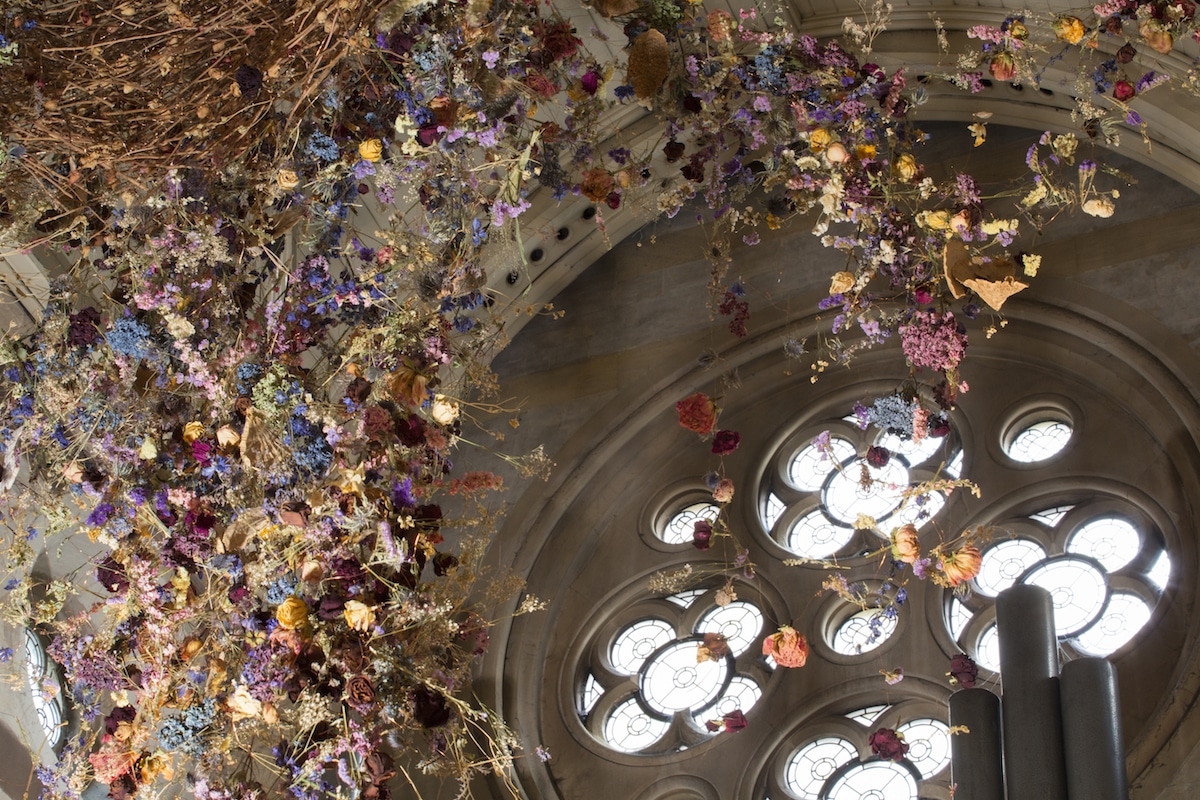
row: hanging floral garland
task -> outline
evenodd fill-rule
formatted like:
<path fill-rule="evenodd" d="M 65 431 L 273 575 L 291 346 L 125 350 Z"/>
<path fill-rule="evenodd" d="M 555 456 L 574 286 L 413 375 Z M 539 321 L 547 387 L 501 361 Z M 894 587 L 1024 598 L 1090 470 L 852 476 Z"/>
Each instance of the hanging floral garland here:
<path fill-rule="evenodd" d="M 455 473 L 455 449 L 496 388 L 485 366 L 500 343 L 483 257 L 511 237 L 536 190 L 674 215 L 690 202 L 711 211 L 713 307 L 740 337 L 748 332 L 751 305 L 730 270 L 727 241 L 801 220 L 846 260 L 821 307 L 837 311 L 813 372 L 897 334 L 911 368 L 933 374 L 894 399 L 931 426 L 959 391 L 967 338 L 945 301 L 972 293 L 994 310 L 1038 272 L 1037 255 L 1008 253 L 1025 220 L 1069 208 L 1110 216 L 1119 174 L 1078 154 L 1075 135 L 1044 136 L 1030 149 L 1025 180 L 1008 203 L 993 203 L 969 174 L 934 181 L 921 161 L 911 76 L 869 61 L 871 42 L 885 27 L 881 7 L 828 42 L 683 0 L 596 0 L 591 4 L 619 57 L 596 57 L 553 7 L 529 0 L 243 2 L 213 6 L 191 0 L 2 2 L 0 11 L 0 244 L 9 249 L 55 248 L 74 263 L 54 281 L 37 333 L 0 342 L 4 523 L 10 534 L 9 620 L 46 631 L 80 724 L 55 765 L 38 770 L 51 798 L 77 797 L 94 778 L 116 797 L 387 797 L 419 769 L 468 781 L 479 772 L 507 773 L 518 746 L 511 732 L 463 693 L 490 626 L 481 612 L 517 586 L 480 573 L 501 480 L 490 472 Z M 1084 16 L 1019 19 L 969 32 L 984 44 L 944 77 L 967 90 L 979 85 L 985 68 L 998 80 L 1036 80 L 1038 58 L 1138 31 L 1100 70 L 1116 112 L 1082 98 L 1081 130 L 1112 135 L 1114 112 L 1137 126 L 1129 101 L 1161 82 L 1154 74 L 1129 81 L 1130 47 L 1165 52 L 1196 29 L 1193 4 L 1117 2 Z M 663 138 L 651 147 L 605 147 L 607 112 L 640 102 L 661 118 Z M 36 552 L 84 536 L 101 555 L 86 576 L 31 577 Z M 737 432 L 715 429 L 716 407 L 702 394 L 680 403 L 681 423 L 713 440 L 718 457 L 737 449 Z M 934 548 L 932 572 L 957 585 L 979 564 L 965 542 Z M 804 663 L 803 635 L 787 628 L 764 644 L 786 666 Z M 384 211 L 388 229 L 359 231 L 355 207 L 368 199 Z M 511 460 L 524 475 L 545 474 L 550 465 L 540 450 Z M 902 530 L 892 536 L 897 560 L 919 565 L 919 549 Z M 734 484 L 717 473 L 713 497 L 728 504 Z M 696 531 L 698 547 L 727 530 Z"/>

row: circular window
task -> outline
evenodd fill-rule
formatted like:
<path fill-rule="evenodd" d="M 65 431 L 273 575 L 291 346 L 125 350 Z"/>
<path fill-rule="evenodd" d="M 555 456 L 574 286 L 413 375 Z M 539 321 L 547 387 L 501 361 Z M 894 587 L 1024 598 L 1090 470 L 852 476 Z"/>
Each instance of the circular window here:
<path fill-rule="evenodd" d="M 826 737 L 810 743 L 801 748 L 789 761 L 786 770 L 786 780 L 787 788 L 798 797 L 807 800 L 817 800 L 824 784 L 843 764 L 857 758 L 858 754 L 852 743 L 844 739 L 835 737 Z"/>
<path fill-rule="evenodd" d="M 908 471 L 899 460 L 890 460 L 884 467 L 872 467 L 863 458 L 848 463 L 831 478 L 823 494 L 825 505 L 832 517 L 848 524 L 854 524 L 861 514 L 879 520 L 886 518 L 900 505 L 909 483 Z"/>
<path fill-rule="evenodd" d="M 1035 463 L 1047 460 L 1061 452 L 1068 444 L 1074 431 L 1068 420 L 1052 418 L 1038 421 L 1022 426 L 1008 441 L 1004 448 L 1005 453 L 1013 460 L 1024 463 Z"/>
<path fill-rule="evenodd" d="M 1076 637 L 1075 642 L 1080 649 L 1092 655 L 1106 656 L 1118 650 L 1133 638 L 1149 620 L 1152 611 L 1147 603 L 1135 594 L 1127 592 L 1114 592 L 1111 596 L 1104 612 L 1097 623 Z"/>
<path fill-rule="evenodd" d="M 756 682 L 749 678 L 742 676 L 734 676 L 731 680 L 727 690 L 711 709 L 693 714 L 693 720 L 698 728 L 705 729 L 705 723 L 711 720 L 717 719 L 739 710 L 744 714 L 750 710 L 761 697 L 761 690 Z M 715 734 L 719 731 L 707 731 Z"/>
<path fill-rule="evenodd" d="M 1091 561 L 1077 556 L 1060 556 L 1042 562 L 1034 567 L 1021 579 L 1022 583 L 1040 586 L 1048 590 L 1052 599 L 1055 627 L 1058 637 L 1072 636 L 1084 630 L 1100 617 L 1106 605 L 1108 590 L 1105 573 Z"/>
<path fill-rule="evenodd" d="M 663 528 L 660 537 L 667 544 L 689 544 L 693 542 L 694 526 L 696 521 L 703 520 L 711 522 L 715 521 L 719 514 L 719 507 L 712 503 L 704 502 L 698 502 L 687 506 L 676 513 Z"/>
<path fill-rule="evenodd" d="M 949 729 L 944 723 L 934 719 L 925 718 L 911 721 L 898 727 L 897 731 L 902 734 L 909 747 L 907 758 L 920 772 L 924 779 L 929 779 L 949 766 L 951 747 Z"/>
<path fill-rule="evenodd" d="M 911 771 L 901 765 L 891 761 L 872 761 L 855 765 L 834 781 L 826 796 L 830 800 L 917 800 L 917 783 Z"/>
<path fill-rule="evenodd" d="M 800 555 L 812 558 L 824 558 L 834 554 L 849 542 L 854 532 L 851 527 L 832 524 L 821 509 L 816 509 L 802 516 L 792 527 L 788 534 L 787 541 L 788 549 Z"/>
<path fill-rule="evenodd" d="M 876 444 L 886 448 L 893 454 L 903 457 L 910 467 L 917 466 L 927 461 L 943 445 L 944 439 L 931 436 L 926 436 L 917 441 L 910 438 L 902 438 L 894 434 L 885 432 L 877 439 Z"/>
<path fill-rule="evenodd" d="M 839 625 L 830 643 L 834 652 L 844 655 L 858 655 L 874 650 L 883 644 L 894 632 L 897 626 L 896 614 L 874 609 L 862 609 L 851 615 Z M 887 610 L 894 611 L 894 606 Z"/>
<path fill-rule="evenodd" d="M 1068 539 L 1066 547 L 1068 552 L 1088 556 L 1100 562 L 1107 571 L 1114 572 L 1129 564 L 1136 556 L 1141 548 L 1141 538 L 1137 529 L 1127 521 L 1116 517 L 1105 517 L 1088 523 L 1080 528 Z"/>
<path fill-rule="evenodd" d="M 1017 579 L 1031 567 L 1045 558 L 1046 552 L 1038 543 L 1025 539 L 1013 539 L 996 544 L 987 550 L 983 556 L 979 573 L 975 580 L 977 589 L 981 594 L 993 597 L 1016 583 Z"/>
<path fill-rule="evenodd" d="M 730 663 L 724 658 L 699 662 L 697 658 L 698 641 L 677 641 L 665 647 L 649 659 L 643 667 L 639 681 L 642 698 L 649 708 L 665 716 L 689 709 L 702 709 L 713 703 L 720 695 L 726 684 Z"/>
<path fill-rule="evenodd" d="M 647 658 L 661 647 L 675 638 L 673 626 L 663 619 L 648 618 L 634 623 L 621 631 L 613 642 L 609 654 L 609 659 L 614 671 L 631 676 L 639 671 Z"/>
<path fill-rule="evenodd" d="M 807 491 L 816 491 L 822 487 L 831 469 L 853 457 L 857 451 L 854 444 L 843 438 L 831 436 L 828 448 L 821 448 L 815 445 L 806 446 L 792 461 L 788 469 L 789 478 L 796 488 Z"/>
<path fill-rule="evenodd" d="M 724 606 L 720 606 L 706 613 L 696 625 L 696 634 L 717 633 L 725 636 L 730 650 L 735 657 L 747 651 L 756 640 L 763 626 L 763 617 L 758 608 L 749 602 L 735 601 Z"/>
<path fill-rule="evenodd" d="M 665 735 L 669 727 L 669 721 L 654 719 L 644 712 L 635 698 L 630 698 L 616 705 L 605 721 L 603 728 L 604 740 L 613 748 L 627 752 L 636 752 L 651 746 Z"/>

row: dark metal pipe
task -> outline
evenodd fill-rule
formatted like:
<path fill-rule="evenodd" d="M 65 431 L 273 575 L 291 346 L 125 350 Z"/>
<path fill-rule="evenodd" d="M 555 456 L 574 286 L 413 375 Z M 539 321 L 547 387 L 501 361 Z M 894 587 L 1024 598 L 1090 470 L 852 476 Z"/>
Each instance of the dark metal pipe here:
<path fill-rule="evenodd" d="M 951 727 L 966 727 L 967 732 L 951 736 L 951 782 L 957 786 L 956 795 L 973 800 L 1005 800 L 1002 754 L 1000 700 L 991 691 L 981 688 L 973 688 L 958 691 L 951 695 L 949 705 Z"/>
<path fill-rule="evenodd" d="M 1060 674 L 1061 700 L 1068 790 L 1071 800 L 1129 800 L 1119 698 L 1115 669 L 1104 658 L 1084 658 L 1066 663 Z"/>
<path fill-rule="evenodd" d="M 1001 664 L 1004 771 L 1010 800 L 1068 800 L 1058 673 L 1057 644 L 1050 593 L 1041 587 L 1018 584 L 998 595 L 996 605 Z"/>

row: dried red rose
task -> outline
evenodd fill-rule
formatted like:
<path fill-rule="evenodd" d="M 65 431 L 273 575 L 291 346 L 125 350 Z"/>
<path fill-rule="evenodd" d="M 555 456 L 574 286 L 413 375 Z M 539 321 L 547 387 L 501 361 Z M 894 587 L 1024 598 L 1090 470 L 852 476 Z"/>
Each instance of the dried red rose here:
<path fill-rule="evenodd" d="M 909 748 L 902 735 L 892 729 L 881 728 L 873 732 L 869 738 L 869 744 L 875 756 L 885 760 L 900 761 L 907 755 Z"/>
<path fill-rule="evenodd" d="M 890 460 L 891 454 L 887 448 L 879 446 L 869 446 L 866 457 L 867 463 L 871 466 L 878 469 L 886 466 Z"/>
<path fill-rule="evenodd" d="M 357 710 L 362 711 L 369 708 L 375 702 L 375 690 L 369 679 L 362 675 L 354 675 L 346 682 L 345 695 L 347 703 Z"/>
<path fill-rule="evenodd" d="M 720 430 L 715 435 L 712 447 L 712 453 L 719 455 L 726 455 L 735 451 L 740 444 L 740 433 L 730 430 Z"/>
<path fill-rule="evenodd" d="M 713 534 L 713 530 L 710 522 L 706 520 L 698 520 L 694 523 L 693 538 L 693 545 L 700 550 L 706 550 L 710 548 Z"/>
<path fill-rule="evenodd" d="M 978 673 L 978 667 L 968 655 L 959 653 L 952 657 L 949 675 L 952 683 L 956 683 L 964 688 L 973 688 L 976 684 Z"/>

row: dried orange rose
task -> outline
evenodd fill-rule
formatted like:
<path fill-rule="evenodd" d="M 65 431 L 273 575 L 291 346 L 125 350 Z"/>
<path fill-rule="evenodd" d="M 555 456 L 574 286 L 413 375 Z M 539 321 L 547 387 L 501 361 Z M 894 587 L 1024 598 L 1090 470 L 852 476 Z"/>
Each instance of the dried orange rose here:
<path fill-rule="evenodd" d="M 914 563 L 921 556 L 918 534 L 915 525 L 907 524 L 894 530 L 892 534 L 892 545 L 891 550 L 893 559 L 910 564 Z"/>
<path fill-rule="evenodd" d="M 972 545 L 966 545 L 958 550 L 942 557 L 942 571 L 950 586 L 957 586 L 974 578 L 980 571 L 982 557 L 980 551 Z"/>
<path fill-rule="evenodd" d="M 701 435 L 705 435 L 711 432 L 715 426 L 717 414 L 717 409 L 713 401 L 704 394 L 698 392 L 676 403 L 680 425 Z"/>
<path fill-rule="evenodd" d="M 781 626 L 777 633 L 767 637 L 763 643 L 762 650 L 763 656 L 771 656 L 779 666 L 788 667 L 804 667 L 809 653 L 809 647 L 805 636 L 789 626 Z"/>
<path fill-rule="evenodd" d="M 1060 16 L 1054 22 L 1052 27 L 1057 37 L 1062 40 L 1070 44 L 1078 44 L 1083 38 L 1085 34 L 1085 29 L 1083 23 L 1079 18 L 1072 16 Z"/>

